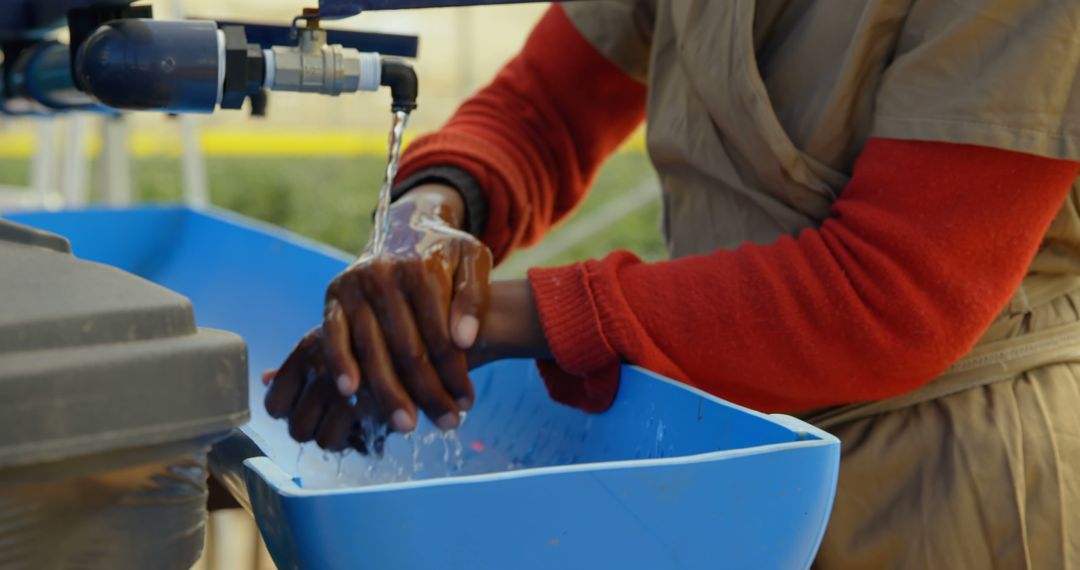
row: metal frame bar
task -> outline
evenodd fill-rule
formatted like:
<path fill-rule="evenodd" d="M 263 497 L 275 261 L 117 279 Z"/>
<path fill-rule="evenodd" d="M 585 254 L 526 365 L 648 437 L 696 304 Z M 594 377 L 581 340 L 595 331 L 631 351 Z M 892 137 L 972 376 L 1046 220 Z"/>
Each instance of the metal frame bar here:
<path fill-rule="evenodd" d="M 320 0 L 319 5 L 320 15 L 325 18 L 341 18 L 355 15 L 365 11 L 447 7 L 456 7 L 529 3 L 538 3 L 538 0 Z"/>

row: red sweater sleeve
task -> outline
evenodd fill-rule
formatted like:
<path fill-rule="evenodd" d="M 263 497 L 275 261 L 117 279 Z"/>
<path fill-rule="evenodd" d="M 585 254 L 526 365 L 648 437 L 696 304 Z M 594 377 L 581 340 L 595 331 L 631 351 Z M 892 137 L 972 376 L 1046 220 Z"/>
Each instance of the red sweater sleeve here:
<path fill-rule="evenodd" d="M 645 264 L 627 252 L 563 268 L 531 270 L 530 278 L 546 333 L 557 363 L 540 364 L 552 396 L 565 403 L 594 411 L 608 407 L 617 389 L 618 364 L 623 361 L 647 367 L 738 403 L 766 411 L 800 411 L 830 405 L 888 398 L 924 385 L 967 352 L 1014 292 L 1078 172 L 1076 163 L 975 146 L 877 139 L 868 142 L 849 184 L 821 226 L 764 246 L 752 245 L 669 262 Z"/>
<path fill-rule="evenodd" d="M 441 130 L 418 140 L 408 147 L 399 176 L 401 180 L 430 167 L 451 165 L 466 170 L 483 189 L 489 207 L 483 239 L 500 261 L 514 248 L 536 242 L 550 226 L 568 214 L 583 197 L 599 166 L 643 120 L 646 92 L 644 85 L 628 76 L 593 48 L 576 29 L 558 5 L 547 11 L 532 33 L 521 53 L 505 66 L 493 83 L 465 102 Z"/>

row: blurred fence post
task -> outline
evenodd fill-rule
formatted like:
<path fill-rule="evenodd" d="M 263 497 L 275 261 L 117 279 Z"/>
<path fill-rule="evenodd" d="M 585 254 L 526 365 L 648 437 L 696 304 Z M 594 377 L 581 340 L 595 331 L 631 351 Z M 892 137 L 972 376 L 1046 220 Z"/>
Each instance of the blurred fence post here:
<path fill-rule="evenodd" d="M 66 124 L 67 128 L 64 143 L 63 166 L 63 174 L 61 192 L 66 207 L 83 205 L 87 202 L 88 194 L 89 159 L 87 155 L 86 134 L 86 127 L 87 117 L 80 113 L 71 113 L 66 116 Z"/>
<path fill-rule="evenodd" d="M 199 137 L 197 121 L 196 117 L 184 115 L 179 118 L 182 141 L 182 177 L 183 199 L 187 205 L 199 207 L 207 206 L 210 202 L 206 164 Z"/>
<path fill-rule="evenodd" d="M 205 157 L 200 142 L 197 116 L 179 115 L 178 120 L 181 136 L 182 192 L 184 203 L 190 206 L 201 207 L 209 205 L 210 201 Z M 181 0 L 171 0 L 169 8 L 173 18 L 180 19 L 186 18 L 186 11 Z"/>
<path fill-rule="evenodd" d="M 35 194 L 40 206 L 47 206 L 56 195 L 58 186 L 56 165 L 57 159 L 55 129 L 55 123 L 52 117 L 37 118 L 36 144 L 30 172 L 30 185 Z"/>
<path fill-rule="evenodd" d="M 131 203 L 133 197 L 131 179 L 131 164 L 129 142 L 129 126 L 126 118 L 123 114 L 112 117 L 107 117 L 103 122 L 102 150 L 101 159 L 100 180 L 104 198 L 109 205 L 126 205 Z"/>

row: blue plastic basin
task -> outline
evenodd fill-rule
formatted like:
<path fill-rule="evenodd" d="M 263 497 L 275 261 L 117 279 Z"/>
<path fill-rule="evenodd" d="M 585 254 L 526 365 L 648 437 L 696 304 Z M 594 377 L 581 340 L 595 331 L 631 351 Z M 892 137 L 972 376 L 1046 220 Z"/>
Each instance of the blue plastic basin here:
<path fill-rule="evenodd" d="M 788 416 L 759 414 L 633 367 L 624 367 L 618 399 L 608 412 L 591 416 L 551 402 L 531 362 L 509 361 L 474 371 L 478 400 L 463 427 L 449 440 L 437 436 L 426 423 L 410 441 L 392 435 L 382 462 L 351 455 L 342 465 L 309 446 L 306 453 L 288 437 L 285 426 L 264 413 L 259 371 L 276 366 L 295 342 L 320 317 L 325 286 L 350 257 L 283 231 L 224 212 L 169 207 L 10 214 L 7 218 L 68 236 L 77 256 L 117 266 L 187 295 L 193 302 L 199 324 L 241 333 L 250 347 L 253 422 L 243 428 L 243 441 L 255 452 L 216 451 L 218 462 L 235 472 L 276 563 L 282 568 L 329 569 L 470 569 L 548 568 L 693 569 L 703 568 L 780 569 L 809 567 L 824 532 L 837 481 L 840 444 L 830 435 Z M 400 471 L 413 474 L 411 481 L 379 482 L 400 479 Z"/>

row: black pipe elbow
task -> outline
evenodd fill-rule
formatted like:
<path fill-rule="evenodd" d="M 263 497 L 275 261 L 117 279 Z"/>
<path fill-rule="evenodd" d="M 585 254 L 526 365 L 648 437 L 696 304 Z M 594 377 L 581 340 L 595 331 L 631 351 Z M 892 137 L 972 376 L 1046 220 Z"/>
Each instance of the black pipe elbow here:
<path fill-rule="evenodd" d="M 394 58 L 383 58 L 381 64 L 381 85 L 390 87 L 392 98 L 392 111 L 409 113 L 417 108 L 418 86 L 418 79 L 414 69 L 408 64 L 401 60 Z"/>

